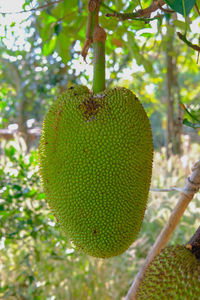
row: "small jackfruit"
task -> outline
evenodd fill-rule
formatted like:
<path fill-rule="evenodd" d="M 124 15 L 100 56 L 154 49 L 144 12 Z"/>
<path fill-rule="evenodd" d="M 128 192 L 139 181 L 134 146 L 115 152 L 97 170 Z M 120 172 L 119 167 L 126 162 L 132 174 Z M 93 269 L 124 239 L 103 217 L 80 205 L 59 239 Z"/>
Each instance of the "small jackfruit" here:
<path fill-rule="evenodd" d="M 177 245 L 175 246 L 170 246 L 163 249 L 159 255 L 157 255 L 147 269 L 143 279 L 140 285 L 137 295 L 137 300 L 170 300 L 168 299 L 177 300 L 196 300 L 200 299 L 200 263 L 197 259 L 195 255 L 183 245 Z"/>
<path fill-rule="evenodd" d="M 150 124 L 147 116 L 140 102 L 130 90 L 123 88 L 106 89 L 99 94 L 93 95 L 86 86 L 76 86 L 69 89 L 56 100 L 51 107 L 43 123 L 39 148 L 39 168 L 41 180 L 49 205 L 66 235 L 73 243 L 76 249 L 92 256 L 106 258 L 121 254 L 129 247 L 136 238 L 141 226 L 147 202 L 152 170 L 153 146 Z"/>

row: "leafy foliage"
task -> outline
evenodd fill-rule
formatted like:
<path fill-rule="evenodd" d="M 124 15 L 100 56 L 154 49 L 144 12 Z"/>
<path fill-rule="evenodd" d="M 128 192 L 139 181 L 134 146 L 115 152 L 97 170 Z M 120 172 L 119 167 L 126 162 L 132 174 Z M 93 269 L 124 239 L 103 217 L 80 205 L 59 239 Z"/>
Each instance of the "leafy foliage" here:
<path fill-rule="evenodd" d="M 74 1 L 69 0 L 58 3 L 56 6 L 50 6 L 45 10 L 42 11 L 38 17 L 38 27 L 43 43 L 43 54 L 48 55 L 56 51 L 61 56 L 64 63 L 67 63 L 70 59 L 70 52 L 76 48 L 76 41 L 78 40 L 83 45 L 85 38 L 87 15 L 87 1 L 78 1 L 74 6 Z M 107 32 L 106 52 L 109 57 L 115 50 L 118 45 L 123 48 L 124 54 L 130 53 L 130 59 L 135 58 L 138 64 L 144 66 L 145 70 L 150 73 L 152 72 L 147 56 L 142 53 L 140 40 L 138 34 L 141 31 L 142 36 L 151 37 L 150 30 L 156 27 L 159 34 L 162 24 L 165 24 L 165 19 L 170 16 L 166 14 L 163 18 L 158 18 L 157 21 L 151 22 L 139 20 L 129 20 L 121 22 L 115 18 L 110 18 L 106 17 L 106 14 L 114 11 L 128 13 L 150 5 L 151 1 L 131 1 L 125 2 L 121 0 L 117 1 L 111 1 L 105 0 L 104 4 L 101 8 L 100 23 Z M 184 15 L 183 2 L 187 16 L 195 4 L 195 0 L 168 0 L 167 3 L 176 11 Z M 180 22 L 184 24 L 181 20 L 176 20 L 173 24 L 179 28 Z M 185 25 L 182 25 L 182 29 L 185 29 Z M 146 44 L 148 39 L 143 43 Z"/>
<path fill-rule="evenodd" d="M 193 7 L 196 1 L 197 0 L 166 0 L 165 2 L 174 10 L 179 13 L 183 15 L 184 17 L 184 15 L 188 15 Z"/>
<path fill-rule="evenodd" d="M 181 103 L 181 107 L 185 110 L 187 116 L 189 116 L 189 117 L 193 122 L 193 123 L 186 118 L 183 119 L 183 124 L 184 124 L 190 127 L 195 128 L 200 128 L 200 109 L 197 110 L 197 111 L 193 109 L 194 110 L 189 111 L 183 103 Z"/>

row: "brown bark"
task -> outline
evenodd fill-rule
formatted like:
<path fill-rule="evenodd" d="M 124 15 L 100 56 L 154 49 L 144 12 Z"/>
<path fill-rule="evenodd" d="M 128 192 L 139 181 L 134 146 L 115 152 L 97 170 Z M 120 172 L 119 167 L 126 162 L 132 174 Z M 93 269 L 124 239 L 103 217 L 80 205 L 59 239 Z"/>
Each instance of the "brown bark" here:
<path fill-rule="evenodd" d="M 170 50 L 169 50 L 172 45 L 173 41 L 170 39 L 168 42 L 168 48 L 166 52 L 166 56 L 167 76 L 167 132 L 166 136 L 167 156 L 168 159 L 172 151 L 172 149 L 170 149 L 170 146 L 172 146 L 173 138 L 173 121 L 174 109 L 173 102 L 174 104 L 174 99 L 172 90 L 173 80 L 173 64 L 172 60 L 173 58 L 169 53 Z"/>
<path fill-rule="evenodd" d="M 27 101 L 26 96 L 22 93 L 21 101 L 19 106 L 18 115 L 18 130 L 20 134 L 23 138 L 25 142 L 27 147 L 27 151 L 28 151 L 30 147 L 30 143 L 29 136 L 27 131 L 28 129 L 26 124 L 27 120 L 27 115 L 26 117 L 27 109 Z"/>
<path fill-rule="evenodd" d="M 0 129 L 0 139 L 9 140 L 15 139 L 16 135 L 20 135 L 19 131 L 17 130 L 10 130 L 6 128 L 4 129 Z M 41 128 L 37 127 L 32 129 L 27 129 L 27 133 L 29 137 L 29 139 L 31 142 L 35 140 L 40 137 Z"/>
<path fill-rule="evenodd" d="M 122 20 L 132 19 L 140 17 L 145 17 L 150 18 L 151 14 L 152 13 L 158 10 L 158 9 L 163 10 L 166 12 L 166 10 L 161 7 L 166 4 L 164 0 L 153 0 L 149 7 L 145 8 L 146 9 L 141 9 L 133 13 L 119 13 L 115 11 L 113 11 L 113 13 L 109 14 L 111 13 L 106 14 L 107 17 L 116 17 Z M 170 12 L 174 12 L 172 11 L 170 11 Z M 168 11 L 169 13 L 169 9 Z"/>
<path fill-rule="evenodd" d="M 166 76 L 167 92 L 167 126 L 166 139 L 167 159 L 172 154 L 176 154 L 181 155 L 181 141 L 182 125 L 181 121 L 180 98 L 180 91 L 178 83 L 177 60 L 174 54 L 176 51 L 174 44 L 174 40 L 175 32 L 171 33 L 172 26 L 169 32 L 168 28 L 167 37 L 168 36 L 166 51 L 166 64 L 167 72 Z M 167 27 L 169 28 L 169 21 Z"/>

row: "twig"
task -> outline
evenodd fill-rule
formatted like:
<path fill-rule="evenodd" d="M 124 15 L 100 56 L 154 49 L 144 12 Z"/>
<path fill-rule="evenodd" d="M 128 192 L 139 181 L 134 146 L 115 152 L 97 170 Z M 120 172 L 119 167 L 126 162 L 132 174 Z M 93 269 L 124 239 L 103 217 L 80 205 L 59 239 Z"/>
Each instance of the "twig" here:
<path fill-rule="evenodd" d="M 150 17 L 151 13 L 157 11 L 155 10 L 161 9 L 159 8 L 166 4 L 164 0 L 159 0 L 157 1 L 153 0 L 150 6 L 144 9 L 141 9 L 136 12 L 137 16 L 139 17 L 143 17 L 145 16 Z"/>
<path fill-rule="evenodd" d="M 173 10 L 163 8 L 159 3 L 158 5 L 160 10 L 166 13 L 175 13 L 175 11 Z"/>
<path fill-rule="evenodd" d="M 199 16 L 200 16 L 200 11 L 198 6 L 196 2 L 195 5 L 195 7 Z"/>
<path fill-rule="evenodd" d="M 104 16 L 109 17 L 116 17 L 120 20 L 122 21 L 127 20 L 131 20 L 142 21 L 147 22 L 155 20 L 159 18 L 163 17 L 163 15 L 156 16 L 152 18 L 141 18 L 135 17 L 135 13 L 117 13 L 113 14 L 107 14 Z"/>
<path fill-rule="evenodd" d="M 133 300 L 137 299 L 136 297 L 138 289 L 147 268 L 154 258 L 161 250 L 165 246 L 176 227 L 185 210 L 190 202 L 193 198 L 195 193 L 197 193 L 200 187 L 200 160 L 192 168 L 192 173 L 190 177 L 189 177 L 177 204 L 174 209 L 168 221 L 165 225 L 163 229 L 157 239 L 150 251 L 145 261 L 143 266 L 137 275 L 125 299 L 128 300 Z"/>
<path fill-rule="evenodd" d="M 172 187 L 168 189 L 162 189 L 154 188 L 150 188 L 150 191 L 157 192 L 167 192 L 174 191 L 183 192 L 184 190 L 180 188 L 176 187 Z"/>
<path fill-rule="evenodd" d="M 195 50 L 196 51 L 200 52 L 200 46 L 196 45 L 197 44 L 192 44 L 191 42 L 187 40 L 185 35 L 184 35 L 179 32 L 177 32 L 177 35 L 179 38 L 181 40 L 191 48 Z"/>
<path fill-rule="evenodd" d="M 113 10 L 111 14 L 106 14 L 107 17 L 115 17 L 121 19 L 119 20 L 136 19 L 136 17 L 139 21 L 139 18 L 144 17 L 146 16 L 148 19 L 146 20 L 149 20 L 151 13 L 154 12 L 159 9 L 165 4 L 166 4 L 164 0 L 160 0 L 156 1 L 154 0 L 149 7 L 145 8 L 146 9 L 141 9 L 133 13 L 119 13 Z M 105 4 L 104 7 L 106 8 Z M 111 10 L 110 7 L 109 10 Z M 144 20 L 143 18 L 141 19 Z M 154 19 L 153 17 L 152 19 Z"/>
<path fill-rule="evenodd" d="M 41 6 L 36 7 L 28 10 L 24 10 L 16 12 L 0 12 L 0 14 L 18 14 L 32 12 L 39 10 L 41 10 L 48 7 L 59 3 L 64 1 L 62 0 L 56 0 L 58 1 L 48 2 L 48 3 Z"/>

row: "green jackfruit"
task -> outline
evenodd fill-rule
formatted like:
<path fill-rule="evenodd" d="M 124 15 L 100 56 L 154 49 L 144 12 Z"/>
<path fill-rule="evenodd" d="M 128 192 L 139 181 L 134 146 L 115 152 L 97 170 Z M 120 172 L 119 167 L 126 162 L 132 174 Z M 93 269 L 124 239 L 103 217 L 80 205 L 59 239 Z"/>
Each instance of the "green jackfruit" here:
<path fill-rule="evenodd" d="M 177 245 L 164 248 L 159 255 L 157 255 L 153 261 L 149 266 L 142 281 L 137 294 L 137 300 L 182 300 L 196 300 L 200 299 L 200 263 L 197 259 L 195 255 L 183 245 Z"/>
<path fill-rule="evenodd" d="M 106 258 L 121 254 L 129 247 L 136 238 L 141 226 L 147 202 L 152 170 L 153 147 L 151 130 L 148 118 L 142 106 L 136 97 L 131 91 L 124 88 L 108 89 L 94 96 L 85 86 L 76 86 L 69 89 L 56 100 L 51 107 L 44 121 L 41 136 L 39 148 L 39 167 L 41 180 L 49 204 L 66 236 L 72 241 L 77 250 L 96 257 Z"/>

